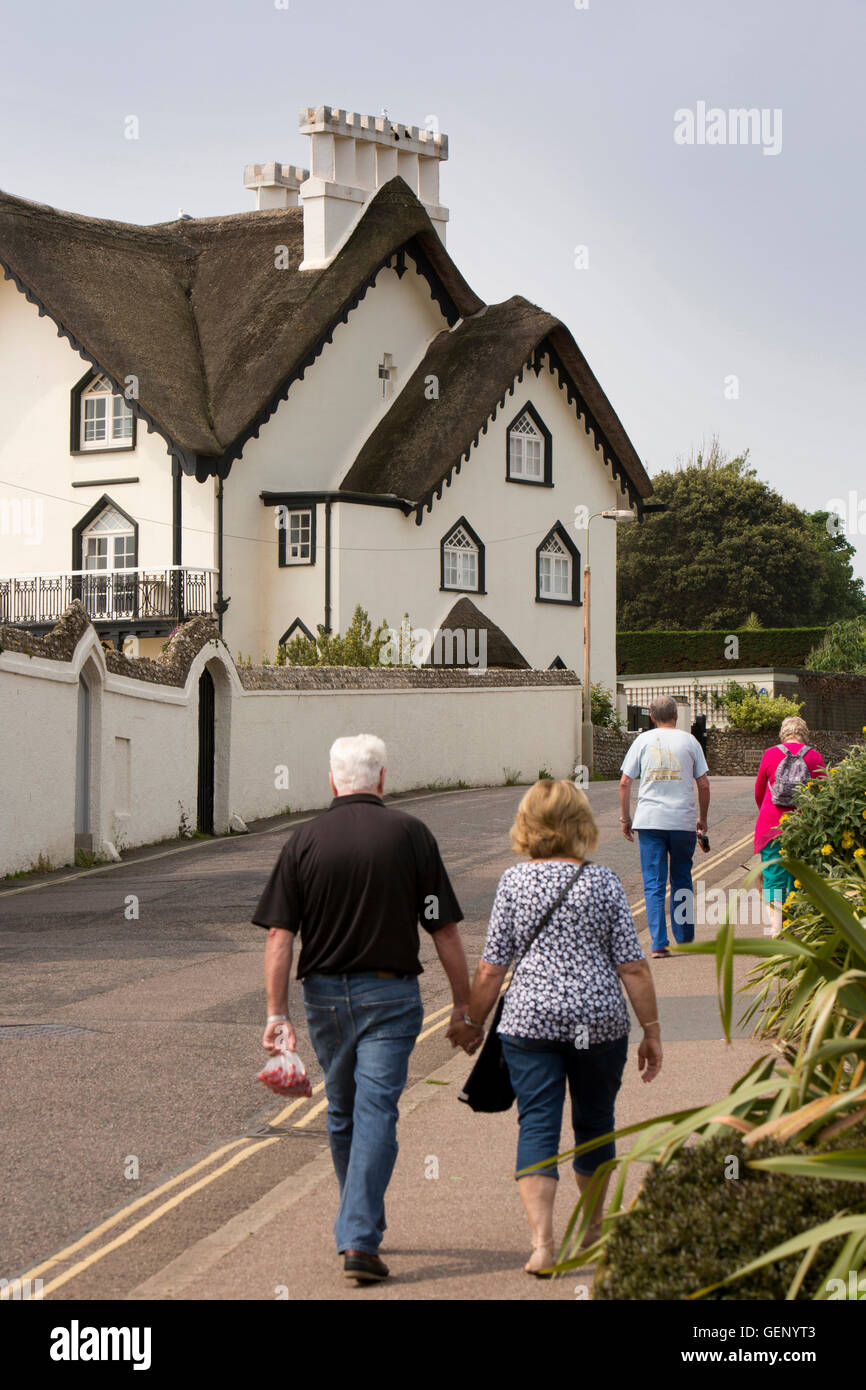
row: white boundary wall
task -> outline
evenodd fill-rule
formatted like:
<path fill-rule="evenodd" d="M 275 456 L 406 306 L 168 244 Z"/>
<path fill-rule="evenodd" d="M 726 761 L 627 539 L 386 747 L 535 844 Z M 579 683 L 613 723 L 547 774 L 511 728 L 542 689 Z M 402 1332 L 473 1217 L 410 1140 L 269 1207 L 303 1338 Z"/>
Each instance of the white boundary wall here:
<path fill-rule="evenodd" d="M 458 672 L 454 688 L 261 690 L 245 688 L 224 647 L 207 642 L 193 660 L 182 688 L 110 672 L 95 632 L 90 626 L 77 642 L 71 661 L 50 659 L 9 649 L 0 652 L 0 875 L 29 869 L 41 859 L 56 867 L 74 862 L 78 686 L 83 672 L 91 685 L 90 822 L 94 853 L 103 855 L 106 841 L 124 849 L 178 836 L 182 816 L 191 830 L 196 820 L 198 757 L 198 681 L 206 665 L 214 679 L 216 699 L 214 820 L 217 833 L 227 832 L 233 813 L 247 820 L 322 807 L 329 803 L 327 755 L 331 741 L 341 735 L 370 731 L 384 738 L 390 751 L 386 789 L 393 792 L 462 780 L 471 785 L 502 785 L 509 767 L 531 782 L 545 764 L 556 776 L 571 777 L 579 757 L 579 685 L 555 682 L 549 673 L 502 673 L 502 685 L 467 684 L 472 678 Z"/>

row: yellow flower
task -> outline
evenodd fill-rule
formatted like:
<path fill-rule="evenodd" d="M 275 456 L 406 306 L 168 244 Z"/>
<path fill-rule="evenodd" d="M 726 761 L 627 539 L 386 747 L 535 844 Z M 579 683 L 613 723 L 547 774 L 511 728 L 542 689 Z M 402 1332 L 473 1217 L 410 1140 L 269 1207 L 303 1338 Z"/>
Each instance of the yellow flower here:
<path fill-rule="evenodd" d="M 794 886 L 797 890 L 798 889 L 802 886 L 800 881 L 796 879 L 794 881 Z"/>
<path fill-rule="evenodd" d="M 787 896 L 782 907 L 786 908 L 790 907 L 791 904 L 795 902 L 796 898 L 796 894 L 792 892 Z"/>
<path fill-rule="evenodd" d="M 843 849 L 849 849 L 854 843 L 854 835 L 849 831 L 843 832 L 841 843 Z"/>
<path fill-rule="evenodd" d="M 862 847 L 858 847 L 854 852 L 854 858 L 863 858 L 866 854 L 866 850 Z"/>
<path fill-rule="evenodd" d="M 790 818 L 790 813 L 785 813 L 780 817 L 779 824 L 781 825 Z"/>
<path fill-rule="evenodd" d="M 821 851 L 822 855 L 827 856 L 833 853 L 833 848 L 832 844 L 828 844 L 823 845 Z"/>

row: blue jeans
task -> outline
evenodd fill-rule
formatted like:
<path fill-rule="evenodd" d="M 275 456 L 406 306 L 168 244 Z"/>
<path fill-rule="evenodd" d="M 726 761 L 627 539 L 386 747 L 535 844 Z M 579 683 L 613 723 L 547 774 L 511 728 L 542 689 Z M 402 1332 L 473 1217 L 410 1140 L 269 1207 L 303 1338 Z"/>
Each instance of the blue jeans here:
<path fill-rule="evenodd" d="M 610 1132 L 615 1128 L 614 1107 L 628 1053 L 628 1036 L 578 1049 L 573 1042 L 560 1042 L 500 1034 L 502 1047 L 518 1106 L 519 1134 L 517 1154 L 517 1171 L 559 1154 L 566 1083 L 570 1093 L 575 1147 Z M 573 1159 L 575 1172 L 590 1176 L 598 1166 L 615 1156 L 615 1145 L 612 1141 Z M 558 1178 L 557 1168 L 553 1166 L 535 1175 Z"/>
<path fill-rule="evenodd" d="M 384 979 L 371 972 L 348 975 L 311 975 L 303 983 L 303 995 L 310 1039 L 324 1074 L 328 1104 L 327 1123 L 331 1153 L 340 1188 L 340 1204 L 334 1228 L 338 1251 L 357 1250 L 376 1255 L 386 1228 L 384 1198 L 398 1152 L 396 1133 L 399 1099 L 406 1084 L 409 1058 L 422 1024 L 423 1013 L 417 977 Z"/>
<path fill-rule="evenodd" d="M 668 876 L 670 876 L 671 896 L 670 908 L 672 933 L 678 944 L 694 941 L 694 902 L 691 872 L 697 837 L 695 831 L 648 829 L 637 831 L 647 916 L 653 950 L 662 950 L 668 946 L 667 926 L 664 907 Z"/>

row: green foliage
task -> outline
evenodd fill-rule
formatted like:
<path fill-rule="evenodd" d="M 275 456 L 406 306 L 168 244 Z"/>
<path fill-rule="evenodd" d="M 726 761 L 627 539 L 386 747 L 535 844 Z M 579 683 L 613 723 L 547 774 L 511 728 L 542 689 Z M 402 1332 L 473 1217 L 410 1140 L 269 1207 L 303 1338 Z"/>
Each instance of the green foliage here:
<path fill-rule="evenodd" d="M 799 715 L 803 707 L 802 702 L 797 702 L 783 696 L 772 697 L 759 693 L 752 682 L 745 688 L 736 682 L 730 682 L 721 700 L 732 728 L 745 732 L 776 732 L 785 718 Z"/>
<path fill-rule="evenodd" d="M 538 771 L 537 780 L 553 780 L 553 775 L 552 770 L 546 765 L 543 765 Z"/>
<path fill-rule="evenodd" d="M 806 667 L 811 670 L 866 675 L 866 618 L 857 618 L 834 623 L 808 655 L 805 662 Z"/>
<path fill-rule="evenodd" d="M 279 648 L 276 659 L 276 665 L 307 666 L 336 666 L 369 667 L 378 665 L 389 628 L 384 619 L 374 633 L 369 616 L 358 603 L 355 608 L 352 620 L 344 635 L 326 632 L 323 625 L 317 626 L 317 637 L 312 640 L 299 633 L 284 647 Z"/>
<path fill-rule="evenodd" d="M 653 476 L 654 501 L 668 504 L 669 509 L 617 534 L 618 626 L 627 630 L 720 628 L 733 633 L 751 613 L 766 628 L 830 623 L 866 613 L 863 581 L 854 578 L 851 563 L 854 547 L 841 535 L 828 534 L 825 513 L 808 514 L 762 482 L 748 464 L 748 452 L 729 460 L 714 438 L 708 449 L 672 470 Z"/>
<path fill-rule="evenodd" d="M 510 786 L 519 784 L 521 774 L 520 770 L 506 766 L 503 770 L 505 777 L 504 785 Z"/>
<path fill-rule="evenodd" d="M 811 651 L 827 632 L 827 627 L 735 628 L 692 631 L 670 630 L 618 631 L 617 636 L 618 675 L 633 675 L 645 673 L 775 667 L 796 668 L 804 666 Z M 728 657 L 731 635 L 738 638 L 739 652 L 738 657 Z M 656 518 L 651 518 L 646 525 L 655 524 Z"/>
<path fill-rule="evenodd" d="M 726 1250 L 727 1270 L 715 1269 L 709 1284 L 684 1288 L 679 1296 L 710 1297 L 723 1285 L 736 1291 L 757 1271 L 777 1267 L 782 1278 L 789 1272 L 788 1257 L 797 1255 L 796 1270 L 783 1295 L 792 1300 L 804 1291 L 819 1299 L 828 1296 L 822 1278 L 844 1278 L 866 1262 L 866 1147 L 861 1143 L 866 1097 L 866 1037 L 861 1036 L 866 1015 L 866 926 L 858 883 L 866 885 L 862 858 L 846 880 L 830 881 L 801 859 L 787 862 L 820 921 L 820 930 L 809 941 L 786 930 L 779 938 L 739 938 L 733 924 L 725 922 L 714 940 L 675 947 L 675 954 L 714 955 L 718 983 L 720 1015 L 729 1042 L 733 1015 L 735 954 L 763 959 L 768 995 L 781 983 L 781 1002 L 775 1012 L 775 1050 L 757 1059 L 724 1097 L 689 1110 L 655 1116 L 558 1156 L 560 1161 L 630 1136 L 630 1147 L 599 1168 L 616 1177 L 600 1238 L 587 1250 L 579 1250 L 591 1217 L 582 1198 L 571 1218 L 557 1268 L 564 1273 L 600 1256 L 599 1287 L 604 1288 L 607 1252 L 628 1236 L 640 1207 L 640 1199 L 630 1211 L 623 1210 L 627 1169 L 635 1162 L 652 1175 L 681 1162 L 683 1150 L 692 1145 L 701 1163 L 700 1148 L 721 1137 L 726 1153 L 737 1143 L 745 1158 L 746 1168 L 803 1179 L 807 1185 L 827 1178 L 846 1181 L 828 1218 L 820 1194 L 781 1202 L 769 1199 L 753 1216 L 757 1241 L 741 1230 L 742 1248 L 730 1249 L 729 1224 L 736 1221 L 742 1177 L 726 1179 L 716 1168 L 716 1184 L 728 1184 L 724 1208 L 717 1205 L 717 1191 L 706 1206 L 706 1192 L 691 1207 L 687 1258 L 701 1260 L 712 1254 L 712 1247 Z M 657 1213 L 638 1248 L 649 1269 L 641 1298 L 665 1298 L 670 1283 L 657 1286 L 652 1276 L 659 1252 L 671 1253 L 676 1240 L 682 1241 L 685 1227 L 674 1237 L 667 1222 L 677 1223 L 669 1209 Z M 766 1140 L 800 1146 L 768 1157 L 760 1147 Z M 747 1297 L 766 1297 L 761 1285 L 745 1283 Z M 678 1181 L 679 1194 L 691 1197 L 694 1184 Z M 824 1247 L 838 1251 L 828 1271 Z M 791 988 L 790 971 L 799 976 Z"/>
<path fill-rule="evenodd" d="M 834 1218 L 845 1209 L 866 1212 L 866 1188 L 848 1182 L 806 1178 L 755 1168 L 750 1163 L 784 1155 L 813 1153 L 813 1146 L 765 1141 L 747 1147 L 741 1135 L 727 1133 L 680 1151 L 669 1165 L 650 1168 L 634 1208 L 614 1226 L 592 1297 L 601 1300 L 677 1300 L 717 1284 L 773 1246 Z M 707 1295 L 710 1300 L 784 1300 L 802 1258 L 797 1254 L 767 1265 Z M 812 1299 L 822 1290 L 845 1238 L 841 1235 L 821 1246 L 797 1293 L 797 1299 Z M 866 1140 L 866 1124 L 821 1146 L 826 1153 Z"/>
<path fill-rule="evenodd" d="M 783 857 L 802 860 L 818 868 L 828 877 L 841 877 L 853 867 L 855 852 L 866 847 L 866 744 L 854 745 L 843 760 L 824 777 L 814 778 L 798 790 L 795 800 L 795 813 L 784 816 L 781 844 Z M 822 850 L 829 845 L 832 853 L 824 854 Z"/>
<path fill-rule="evenodd" d="M 594 726 L 611 728 L 621 732 L 625 726 L 618 714 L 615 699 L 607 687 L 602 682 L 592 683 L 590 694 L 591 721 Z"/>

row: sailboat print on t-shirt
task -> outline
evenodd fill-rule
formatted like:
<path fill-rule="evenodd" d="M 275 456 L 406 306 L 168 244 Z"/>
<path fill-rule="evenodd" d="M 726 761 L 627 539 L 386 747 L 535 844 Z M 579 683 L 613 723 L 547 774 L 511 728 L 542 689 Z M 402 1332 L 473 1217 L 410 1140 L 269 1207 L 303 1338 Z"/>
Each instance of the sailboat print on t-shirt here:
<path fill-rule="evenodd" d="M 648 766 L 642 777 L 646 781 L 664 780 L 682 781 L 680 762 L 670 750 L 658 739 L 647 746 Z"/>

